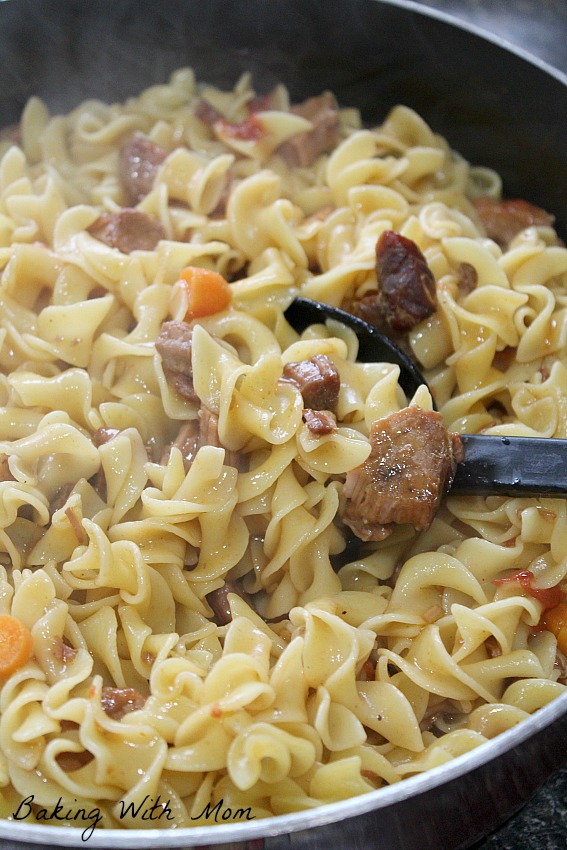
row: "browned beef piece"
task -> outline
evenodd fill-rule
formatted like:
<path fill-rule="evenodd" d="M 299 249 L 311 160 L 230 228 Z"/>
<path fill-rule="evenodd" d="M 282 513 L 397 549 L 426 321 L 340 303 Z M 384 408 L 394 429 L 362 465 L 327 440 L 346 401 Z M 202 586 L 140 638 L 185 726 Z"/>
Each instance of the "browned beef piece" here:
<path fill-rule="evenodd" d="M 278 623 L 283 621 L 289 618 L 289 613 L 282 614 L 275 617 L 267 618 L 260 614 L 256 608 L 253 599 L 242 587 L 240 581 L 225 580 L 225 584 L 220 588 L 206 595 L 207 600 L 214 613 L 214 621 L 217 625 L 222 626 L 226 625 L 232 621 L 230 606 L 228 600 L 228 594 L 234 593 L 240 596 L 267 624 Z"/>
<path fill-rule="evenodd" d="M 119 159 L 119 179 L 129 204 L 134 205 L 140 202 L 151 190 L 159 168 L 168 155 L 168 151 L 139 133 L 135 133 L 125 141 L 120 150 Z"/>
<path fill-rule="evenodd" d="M 202 406 L 199 412 L 200 433 L 199 434 L 200 444 L 218 447 L 221 447 L 218 429 L 218 416 L 210 411 L 206 406 Z"/>
<path fill-rule="evenodd" d="M 167 463 L 171 448 L 176 447 L 181 451 L 186 468 L 189 468 L 200 448 L 206 445 L 223 448 L 220 441 L 218 430 L 218 417 L 205 406 L 201 406 L 198 419 L 191 420 L 183 424 L 175 440 L 167 447 L 162 455 L 161 464 Z M 225 449 L 225 464 L 241 470 L 242 458 L 238 452 Z"/>
<path fill-rule="evenodd" d="M 10 471 L 9 466 L 9 458 L 8 454 L 4 453 L 0 453 L 0 481 L 7 481 L 14 480 L 14 478 Z"/>
<path fill-rule="evenodd" d="M 282 380 L 294 384 L 300 390 L 305 408 L 330 411 L 336 414 L 340 384 L 340 376 L 335 366 L 328 356 L 323 354 L 317 354 L 307 360 L 299 361 L 286 364 L 283 369 Z"/>
<path fill-rule="evenodd" d="M 224 115 L 206 99 L 201 98 L 196 105 L 194 115 L 209 127 L 213 127 L 215 123 L 221 120 L 225 120 Z"/>
<path fill-rule="evenodd" d="M 224 448 L 221 444 L 218 429 L 218 416 L 210 411 L 204 404 L 199 411 L 199 432 L 197 449 L 206 445 Z M 238 452 L 236 452 L 225 448 L 225 464 L 239 469 L 241 457 Z"/>
<path fill-rule="evenodd" d="M 15 144 L 20 144 L 22 140 L 21 123 L 14 123 L 0 128 L 0 142 L 5 141 L 13 142 Z"/>
<path fill-rule="evenodd" d="M 517 354 L 517 348 L 512 346 L 507 346 L 501 350 L 496 352 L 493 359 L 493 366 L 500 371 L 505 372 L 509 369 L 514 362 Z"/>
<path fill-rule="evenodd" d="M 191 325 L 182 321 L 172 320 L 162 324 L 161 330 L 156 340 L 156 349 L 161 356 L 164 373 L 167 380 L 181 396 L 199 405 L 200 401 L 194 390 L 193 384 L 192 361 L 192 339 L 193 329 Z"/>
<path fill-rule="evenodd" d="M 250 596 L 243 589 L 238 581 L 226 580 L 223 586 L 206 595 L 206 599 L 214 613 L 214 620 L 216 624 L 220 626 L 227 625 L 232 619 L 228 598 L 228 594 L 233 593 L 238 595 L 246 601 L 249 606 L 255 610 Z"/>
<path fill-rule="evenodd" d="M 192 462 L 196 453 L 199 433 L 199 422 L 197 418 L 183 423 L 175 439 L 172 443 L 165 447 L 159 462 L 163 465 L 167 464 L 172 448 L 176 448 L 180 450 L 187 470 Z"/>
<path fill-rule="evenodd" d="M 311 165 L 321 153 L 332 150 L 339 142 L 340 135 L 338 106 L 334 95 L 327 91 L 318 96 L 308 98 L 302 103 L 293 106 L 290 111 L 312 122 L 314 126 L 311 130 L 295 135 L 278 147 L 277 152 L 292 166 L 306 167 Z"/>
<path fill-rule="evenodd" d="M 459 268 L 457 282 L 459 293 L 464 296 L 469 294 L 476 288 L 478 280 L 478 275 L 474 266 L 466 262 L 461 262 Z"/>
<path fill-rule="evenodd" d="M 68 483 L 57 489 L 49 506 L 49 510 L 51 514 L 63 507 L 67 501 L 73 489 L 73 483 Z"/>
<path fill-rule="evenodd" d="M 106 714 L 113 719 L 119 720 L 126 714 L 139 709 L 143 708 L 146 698 L 133 688 L 116 688 L 106 686 L 102 688 L 101 697 L 101 705 Z"/>
<path fill-rule="evenodd" d="M 92 440 L 93 444 L 97 447 L 99 447 L 107 443 L 115 437 L 120 433 L 119 429 L 111 428 L 106 428 L 102 427 L 97 430 L 93 435 Z"/>
<path fill-rule="evenodd" d="M 379 307 L 387 324 L 396 331 L 407 331 L 436 311 L 436 289 L 435 280 L 422 253 L 415 242 L 393 231 L 385 231 L 378 239 L 376 247 L 376 270 L 379 288 L 378 295 Z"/>
<path fill-rule="evenodd" d="M 393 531 L 395 524 L 410 524 L 417 530 L 428 529 L 453 479 L 457 462 L 463 458 L 460 438 L 445 429 L 441 414 L 411 406 L 403 409 L 373 423 L 370 431 L 371 454 L 364 464 L 347 474 L 343 492 L 347 500 L 343 520 L 361 540 L 382 540 Z"/>
<path fill-rule="evenodd" d="M 90 234 L 110 247 L 116 248 L 126 255 L 136 250 L 145 250 L 150 251 L 155 249 L 159 241 L 166 237 L 165 231 L 161 223 L 152 218 L 147 214 L 138 210 L 124 208 L 118 212 L 104 213 L 87 229 Z"/>
<path fill-rule="evenodd" d="M 418 363 L 413 351 L 409 343 L 407 332 L 394 330 L 386 322 L 382 305 L 382 300 L 378 289 L 367 292 L 361 299 L 348 299 L 341 305 L 342 309 L 354 315 L 378 329 L 395 343 L 413 362 Z"/>
<path fill-rule="evenodd" d="M 79 769 L 92 761 L 95 756 L 87 750 L 79 752 L 61 752 L 56 756 L 56 760 L 60 768 L 66 772 L 72 772 Z M 62 732 L 64 730 L 64 725 L 65 721 L 61 721 Z"/>
<path fill-rule="evenodd" d="M 269 110 L 274 108 L 274 103 L 277 92 L 277 88 L 275 88 L 265 94 L 256 96 L 247 102 L 246 107 L 250 113 L 254 113 Z"/>
<path fill-rule="evenodd" d="M 53 645 L 53 653 L 56 659 L 65 665 L 74 659 L 78 652 L 79 651 L 65 643 L 63 639 L 55 639 Z"/>
<path fill-rule="evenodd" d="M 338 428 L 335 417 L 331 413 L 326 411 L 314 410 L 310 408 L 306 408 L 303 412 L 303 418 L 310 432 L 317 436 L 323 436 L 335 432 Z"/>
<path fill-rule="evenodd" d="M 554 226 L 554 217 L 544 210 L 522 199 L 513 199 L 498 201 L 487 196 L 482 196 L 473 201 L 474 206 L 485 229 L 488 237 L 496 242 L 502 247 L 506 247 L 518 233 L 530 226 Z"/>

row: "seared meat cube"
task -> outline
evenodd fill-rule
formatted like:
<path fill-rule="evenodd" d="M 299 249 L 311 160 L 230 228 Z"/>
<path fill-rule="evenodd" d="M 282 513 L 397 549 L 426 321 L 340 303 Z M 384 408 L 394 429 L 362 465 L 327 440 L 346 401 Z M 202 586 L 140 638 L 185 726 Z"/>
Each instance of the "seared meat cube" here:
<path fill-rule="evenodd" d="M 107 428 L 101 427 L 93 434 L 92 441 L 95 446 L 99 447 L 109 442 L 113 439 L 120 433 L 119 429 L 111 428 Z"/>
<path fill-rule="evenodd" d="M 197 449 L 205 445 L 213 446 L 221 448 L 225 448 L 221 443 L 218 428 L 218 416 L 203 405 L 199 412 L 199 434 L 198 438 Z M 240 469 L 241 457 L 239 453 L 233 450 L 225 449 L 225 465 Z"/>
<path fill-rule="evenodd" d="M 0 142 L 11 142 L 15 144 L 21 144 L 22 138 L 22 129 L 20 123 L 14 123 L 0 128 Z"/>
<path fill-rule="evenodd" d="M 187 322 L 172 320 L 162 324 L 160 333 L 156 340 L 155 346 L 162 359 L 162 365 L 166 379 L 180 395 L 192 402 L 199 403 L 199 399 L 194 390 L 191 354 L 192 354 L 192 340 L 193 328 Z"/>
<path fill-rule="evenodd" d="M 105 713 L 113 719 L 119 720 L 127 713 L 143 708 L 146 698 L 133 688 L 116 688 L 106 686 L 102 688 L 101 697 L 101 705 Z"/>
<path fill-rule="evenodd" d="M 459 268 L 457 282 L 459 293 L 463 296 L 470 294 L 476 288 L 478 280 L 478 275 L 474 266 L 466 262 L 461 262 Z"/>
<path fill-rule="evenodd" d="M 336 420 L 333 414 L 327 411 L 314 410 L 310 408 L 306 408 L 303 412 L 303 418 L 310 432 L 317 436 L 323 436 L 335 432 L 338 428 Z"/>
<path fill-rule="evenodd" d="M 139 133 L 135 133 L 121 147 L 119 158 L 119 178 L 129 204 L 135 205 L 141 201 L 151 190 L 159 168 L 168 155 L 168 151 Z"/>
<path fill-rule="evenodd" d="M 126 255 L 136 250 L 153 251 L 160 240 L 165 238 L 166 234 L 162 224 L 141 211 L 132 209 L 123 209 L 118 212 L 110 213 L 104 213 L 87 229 L 90 234 L 110 247 L 116 248 Z"/>
<path fill-rule="evenodd" d="M 226 625 L 231 622 L 232 618 L 230 607 L 228 600 L 228 594 L 233 593 L 239 596 L 255 611 L 251 598 L 237 581 L 225 580 L 224 585 L 206 595 L 206 599 L 214 613 L 214 620 L 217 625 L 222 626 Z"/>
<path fill-rule="evenodd" d="M 553 226 L 554 217 L 541 208 L 521 199 L 512 199 L 499 201 L 487 196 L 481 196 L 473 201 L 474 206 L 485 229 L 487 236 L 504 248 L 523 230 L 531 226 Z"/>
<path fill-rule="evenodd" d="M 9 468 L 9 456 L 5 453 L 0 453 L 0 481 L 13 481 L 14 478 Z"/>
<path fill-rule="evenodd" d="M 216 122 L 223 120 L 225 120 L 225 116 L 207 100 L 201 97 L 197 104 L 194 112 L 195 116 L 209 127 L 213 127 Z"/>
<path fill-rule="evenodd" d="M 422 253 L 415 242 L 392 231 L 385 231 L 378 240 L 376 247 L 376 268 L 379 287 L 379 296 L 385 320 L 389 326 L 395 330 L 408 330 L 436 311 L 436 291 L 435 280 Z"/>
<path fill-rule="evenodd" d="M 160 459 L 160 465 L 167 465 L 172 448 L 177 448 L 181 452 L 186 470 L 190 467 L 197 451 L 199 435 L 199 423 L 198 419 L 192 419 L 183 423 L 174 441 L 165 447 Z"/>
<path fill-rule="evenodd" d="M 328 356 L 323 354 L 316 354 L 308 360 L 299 361 L 286 364 L 283 370 L 282 380 L 292 383 L 300 390 L 305 408 L 310 408 L 314 410 L 326 410 L 336 414 L 340 384 L 340 376 L 335 366 Z"/>
<path fill-rule="evenodd" d="M 395 524 L 411 524 L 416 530 L 427 529 L 433 520 L 442 498 L 449 488 L 454 476 L 457 462 L 463 458 L 460 438 L 445 429 L 441 414 L 411 406 L 372 423 L 370 432 L 371 454 L 364 464 L 347 474 L 343 492 L 347 499 L 344 521 L 361 540 L 382 540 L 392 532 Z"/>
<path fill-rule="evenodd" d="M 181 451 L 185 466 L 188 470 L 199 449 L 206 445 L 222 448 L 218 431 L 218 417 L 205 406 L 201 406 L 198 417 L 183 424 L 175 440 L 165 449 L 160 462 L 163 464 L 167 463 L 172 447 L 176 447 Z M 242 456 L 236 451 L 225 449 L 225 465 L 241 469 Z"/>
<path fill-rule="evenodd" d="M 311 130 L 295 135 L 282 144 L 276 151 L 292 166 L 310 167 L 321 153 L 332 150 L 339 142 L 339 114 L 337 105 L 334 95 L 330 92 L 325 92 L 318 96 L 311 97 L 303 102 L 292 107 L 292 112 L 312 122 L 314 126 Z"/>

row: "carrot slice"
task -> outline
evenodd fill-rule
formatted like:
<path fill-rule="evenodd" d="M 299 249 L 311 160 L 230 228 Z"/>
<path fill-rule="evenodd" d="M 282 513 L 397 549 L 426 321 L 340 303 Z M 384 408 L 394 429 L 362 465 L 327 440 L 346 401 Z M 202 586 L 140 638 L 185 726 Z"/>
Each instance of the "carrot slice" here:
<path fill-rule="evenodd" d="M 557 646 L 564 655 L 567 655 L 567 603 L 561 603 L 546 611 L 542 617 L 540 622 L 543 627 L 554 634 L 557 640 Z"/>
<path fill-rule="evenodd" d="M 218 273 L 206 268 L 188 266 L 181 272 L 180 279 L 187 284 L 188 302 L 187 311 L 185 317 L 186 321 L 214 314 L 227 308 L 231 300 L 232 294 L 230 286 L 226 280 Z"/>
<path fill-rule="evenodd" d="M 7 615 L 0 615 L 0 676 L 9 676 L 28 661 L 32 654 L 33 648 L 33 640 L 29 629 L 17 618 Z"/>

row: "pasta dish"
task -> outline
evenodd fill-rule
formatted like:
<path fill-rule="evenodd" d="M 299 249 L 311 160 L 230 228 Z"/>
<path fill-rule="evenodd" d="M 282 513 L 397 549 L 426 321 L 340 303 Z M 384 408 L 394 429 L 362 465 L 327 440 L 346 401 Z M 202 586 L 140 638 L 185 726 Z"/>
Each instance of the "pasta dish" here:
<path fill-rule="evenodd" d="M 567 250 L 557 236 L 552 215 L 524 199 L 506 199 L 498 173 L 465 160 L 410 107 L 398 105 L 373 129 L 326 91 L 294 104 L 284 84 L 260 94 L 247 73 L 228 91 L 206 84 L 185 68 L 123 103 L 83 102 L 66 115 L 52 115 L 38 97 L 27 102 L 19 125 L 0 135 L 0 813 L 3 818 L 93 828 L 185 827 L 287 814 L 367 793 L 461 756 L 519 723 L 566 690 L 567 608 L 562 589 L 567 569 L 567 502 L 559 499 L 451 495 L 449 486 L 460 457 L 460 433 L 567 438 Z M 420 366 L 429 383 L 406 400 L 393 363 L 357 361 L 357 336 L 338 321 L 315 325 L 298 335 L 284 313 L 298 295 L 350 311 L 386 331 Z"/>

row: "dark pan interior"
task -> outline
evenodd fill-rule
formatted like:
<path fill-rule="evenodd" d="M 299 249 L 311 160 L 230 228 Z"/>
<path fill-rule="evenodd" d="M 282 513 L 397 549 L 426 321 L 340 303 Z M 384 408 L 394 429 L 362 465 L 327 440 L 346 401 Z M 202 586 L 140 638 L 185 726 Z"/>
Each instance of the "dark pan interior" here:
<path fill-rule="evenodd" d="M 165 81 L 172 69 L 191 64 L 201 80 L 229 86 L 244 69 L 251 69 L 257 89 L 264 91 L 280 80 L 287 84 L 296 100 L 330 87 L 343 105 L 358 105 L 365 121 L 378 123 L 393 104 L 404 103 L 416 109 L 469 160 L 495 168 L 503 175 L 506 195 L 528 198 L 555 213 L 563 234 L 567 224 L 567 197 L 560 179 L 567 164 L 567 87 L 544 69 L 471 32 L 411 8 L 377 0 L 343 0 L 333 3 L 310 0 L 160 0 L 6 0 L 0 3 L 0 55 L 1 61 L 0 126 L 16 121 L 29 94 L 40 94 L 54 111 L 66 110 L 87 97 L 120 100 L 155 82 Z"/>

